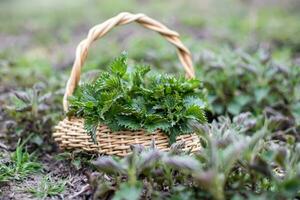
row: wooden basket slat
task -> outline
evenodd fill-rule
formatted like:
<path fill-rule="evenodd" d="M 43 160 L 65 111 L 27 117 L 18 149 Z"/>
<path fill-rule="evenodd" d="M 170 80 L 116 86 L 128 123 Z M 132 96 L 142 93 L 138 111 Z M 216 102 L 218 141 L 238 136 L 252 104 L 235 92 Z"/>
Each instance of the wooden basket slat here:
<path fill-rule="evenodd" d="M 101 153 L 109 155 L 125 156 L 131 152 L 130 146 L 134 144 L 140 144 L 146 147 L 150 147 L 153 139 L 157 148 L 164 151 L 169 151 L 169 146 L 168 137 L 164 133 L 160 131 L 155 131 L 154 133 L 150 134 L 142 130 L 133 132 L 129 131 L 123 131 L 113 132 L 105 126 L 100 125 L 97 130 L 97 144 L 94 144 L 91 138 L 86 132 L 84 128 L 84 123 L 83 119 L 72 117 L 74 118 L 66 118 L 60 122 L 55 128 L 53 135 L 54 139 L 58 144 L 61 148 L 68 149 L 82 149 L 86 151 L 93 152 Z M 195 134 L 191 134 L 187 135 L 182 135 L 177 137 L 176 141 L 179 142 L 184 141 L 185 143 L 183 150 L 190 150 L 193 152 L 200 150 L 200 145 L 198 136 Z"/>

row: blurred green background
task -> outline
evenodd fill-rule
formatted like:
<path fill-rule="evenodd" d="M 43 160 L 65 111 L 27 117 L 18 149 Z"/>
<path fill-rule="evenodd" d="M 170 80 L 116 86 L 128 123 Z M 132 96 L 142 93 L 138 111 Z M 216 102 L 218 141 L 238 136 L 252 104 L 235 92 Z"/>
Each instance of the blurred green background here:
<path fill-rule="evenodd" d="M 123 11 L 137 13 L 142 12 L 160 21 L 180 33 L 184 42 L 191 50 L 196 61 L 199 52 L 202 48 L 227 46 L 255 51 L 258 45 L 262 45 L 274 47 L 284 50 L 285 54 L 297 54 L 300 50 L 300 2 L 296 0 L 277 1 L 267 0 L 262 1 L 256 0 L 224 0 L 220 1 L 214 0 L 190 0 L 186 1 L 176 0 L 169 1 L 147 0 L 140 1 L 128 0 L 107 1 L 93 0 L 62 1 L 58 0 L 33 0 L 29 1 L 15 0 L 1 0 L 0 5 L 0 55 L 2 59 L 19 62 L 21 60 L 27 68 L 36 63 L 41 68 L 52 66 L 58 68 L 69 68 L 74 58 L 75 47 L 85 36 L 91 27 Z M 88 62 L 90 67 L 96 67 L 100 64 L 106 62 L 124 50 L 128 51 L 131 58 L 142 60 L 150 60 L 153 65 L 160 65 L 160 59 L 171 60 L 173 64 L 179 67 L 178 60 L 174 59 L 176 51 L 159 36 L 134 24 L 123 27 L 117 28 L 96 44 L 90 53 Z"/>
<path fill-rule="evenodd" d="M 164 1 L 154 0 L 150 1 L 124 0 L 103 1 L 97 0 L 64 0 L 33 0 L 29 1 L 15 0 L 1 0 L 0 5 L 0 90 L 0 105 L 12 89 L 31 87 L 37 82 L 46 82 L 50 90 L 64 88 L 67 79 L 74 60 L 76 45 L 85 38 L 90 28 L 121 12 L 144 13 L 180 33 L 184 44 L 191 50 L 198 78 L 202 79 L 208 85 L 211 92 L 216 93 L 222 100 L 215 100 L 212 96 L 211 102 L 219 102 L 213 105 L 219 114 L 224 112 L 218 108 L 220 101 L 225 106 L 231 102 L 236 105 L 235 97 L 240 96 L 240 90 L 247 96 L 252 89 L 246 91 L 243 85 L 252 83 L 251 78 L 244 84 L 239 78 L 240 70 L 231 68 L 245 65 L 264 70 L 269 70 L 263 60 L 271 58 L 273 62 L 287 66 L 300 64 L 300 0 L 221 0 L 192 0 L 184 1 L 180 0 Z M 103 38 L 96 42 L 90 50 L 88 58 L 83 69 L 83 73 L 92 70 L 105 69 L 107 63 L 123 51 L 127 51 L 130 59 L 149 64 L 156 70 L 162 73 L 172 73 L 183 74 L 183 70 L 177 57 L 175 48 L 157 34 L 143 28 L 136 24 L 128 24 L 114 29 Z M 264 77 L 253 86 L 275 84 L 271 79 Z M 227 69 L 220 75 L 217 71 L 209 75 L 209 69 L 222 66 Z M 245 53 L 251 59 L 244 63 L 240 52 Z M 230 109 L 236 111 L 230 113 L 237 113 L 242 109 Z M 258 75 L 264 74 L 258 71 Z"/>

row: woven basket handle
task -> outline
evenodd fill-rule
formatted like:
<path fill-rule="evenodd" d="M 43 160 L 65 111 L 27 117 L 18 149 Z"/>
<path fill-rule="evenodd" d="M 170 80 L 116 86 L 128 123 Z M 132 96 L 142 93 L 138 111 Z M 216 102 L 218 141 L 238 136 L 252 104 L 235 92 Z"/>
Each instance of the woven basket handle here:
<path fill-rule="evenodd" d="M 66 86 L 66 90 L 64 95 L 63 102 L 64 111 L 68 111 L 68 103 L 67 98 L 72 95 L 80 79 L 81 69 L 87 57 L 88 51 L 92 43 L 96 40 L 102 37 L 111 30 L 115 26 L 127 24 L 131 22 L 135 21 L 147 28 L 155 31 L 162 35 L 164 38 L 174 45 L 175 45 L 178 51 L 178 56 L 185 70 L 187 78 L 194 78 L 195 74 L 192 61 L 190 52 L 183 44 L 180 40 L 177 32 L 171 30 L 159 22 L 143 14 L 134 14 L 123 12 L 114 17 L 109 19 L 101 24 L 97 25 L 90 29 L 87 38 L 80 42 L 76 50 L 76 55 L 71 74 Z"/>

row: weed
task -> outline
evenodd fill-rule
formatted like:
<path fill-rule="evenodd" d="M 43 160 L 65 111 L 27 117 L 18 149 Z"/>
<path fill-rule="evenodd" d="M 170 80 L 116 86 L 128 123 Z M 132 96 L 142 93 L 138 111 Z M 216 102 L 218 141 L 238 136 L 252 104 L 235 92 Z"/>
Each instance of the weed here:
<path fill-rule="evenodd" d="M 76 150 L 72 152 L 70 152 L 66 151 L 58 154 L 55 156 L 55 160 L 60 161 L 66 161 L 70 162 L 73 167 L 77 170 L 83 169 L 84 167 L 89 166 L 87 167 L 92 167 L 92 164 L 91 166 L 90 161 L 94 159 L 96 155 L 86 153 L 81 150 Z"/>
<path fill-rule="evenodd" d="M 233 51 L 225 48 L 216 52 L 206 50 L 201 52 L 200 61 L 200 65 L 198 72 L 205 85 L 209 92 L 209 98 L 214 114 L 218 115 L 222 115 L 227 113 L 233 116 L 243 112 L 250 111 L 258 115 L 263 113 L 267 109 L 272 108 L 278 111 L 283 115 L 289 117 L 295 126 L 299 126 L 298 120 L 299 118 L 299 105 L 300 97 L 297 92 L 300 86 L 299 75 L 300 77 L 300 67 L 295 64 L 280 64 L 272 59 L 270 52 L 262 49 L 252 56 L 242 51 Z"/>
<path fill-rule="evenodd" d="M 6 125 L 7 138 L 9 141 L 14 139 L 18 137 L 26 138 L 29 134 L 34 134 L 34 137 L 32 137 L 30 142 L 34 143 L 39 146 L 45 143 L 43 141 L 49 141 L 48 136 L 49 137 L 51 133 L 52 127 L 59 117 L 59 113 L 55 113 L 54 111 L 60 108 L 55 92 L 46 92 L 46 85 L 42 83 L 36 83 L 33 88 L 25 91 L 18 91 L 14 92 L 14 96 L 11 97 L 11 105 L 7 107 L 6 111 L 8 115 L 12 120 L 8 120 L 7 127 Z"/>
<path fill-rule="evenodd" d="M 18 181 L 22 180 L 28 176 L 29 175 L 35 173 L 40 172 L 42 168 L 42 166 L 40 163 L 36 162 L 34 156 L 33 158 L 33 154 L 29 154 L 23 147 L 24 147 L 24 143 L 20 144 L 20 141 L 15 151 L 11 155 L 11 159 L 12 160 L 7 163 L 3 164 L 0 165 L 0 182 L 5 182 L 13 180 L 17 180 Z"/>
<path fill-rule="evenodd" d="M 65 190 L 65 186 L 67 182 L 68 181 L 62 180 L 55 181 L 51 176 L 47 175 L 48 176 L 44 176 L 36 187 L 30 186 L 25 189 L 25 191 L 32 194 L 32 196 L 37 198 L 44 199 L 47 197 L 50 197 L 55 196 L 60 194 Z"/>
<path fill-rule="evenodd" d="M 98 175 L 97 178 L 90 178 L 95 198 L 100 198 L 104 196 L 113 196 L 117 199 L 126 199 L 130 196 L 134 199 L 144 198 L 163 199 L 177 199 L 179 194 L 194 199 L 204 198 L 221 200 L 231 198 L 238 198 L 238 194 L 248 197 L 259 194 L 267 198 L 284 199 L 296 197 L 299 193 L 300 188 L 299 179 L 300 172 L 299 163 L 300 159 L 298 151 L 299 144 L 295 143 L 282 147 L 279 146 L 271 140 L 268 122 L 258 128 L 253 126 L 249 126 L 249 120 L 252 120 L 249 114 L 243 114 L 236 117 L 232 121 L 228 118 L 223 117 L 219 118 L 219 122 L 215 121 L 211 124 L 198 127 L 197 129 L 202 142 L 203 149 L 197 154 L 193 156 L 186 155 L 174 149 L 168 153 L 159 151 L 155 149 L 145 149 L 141 146 L 134 146 L 132 154 L 122 159 L 107 157 L 101 157 L 94 162 L 94 164 L 100 172 L 109 175 L 109 177 L 103 174 Z M 173 148 L 177 148 L 181 145 L 174 145 Z M 278 172 L 283 170 L 283 174 Z M 106 187 L 106 190 L 100 190 Z"/>

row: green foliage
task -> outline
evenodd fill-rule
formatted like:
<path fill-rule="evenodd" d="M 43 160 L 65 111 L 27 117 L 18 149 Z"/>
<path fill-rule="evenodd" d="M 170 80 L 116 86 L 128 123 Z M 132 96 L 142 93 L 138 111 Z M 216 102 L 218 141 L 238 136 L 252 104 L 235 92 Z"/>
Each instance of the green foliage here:
<path fill-rule="evenodd" d="M 56 181 L 50 176 L 46 176 L 42 178 L 38 185 L 34 187 L 32 186 L 28 186 L 25 190 L 26 192 L 31 193 L 33 197 L 41 199 L 45 199 L 47 197 L 51 197 L 56 196 L 64 192 L 67 181 L 63 180 L 60 180 Z"/>
<path fill-rule="evenodd" d="M 235 51 L 224 48 L 218 51 L 210 51 L 206 50 L 201 52 L 198 71 L 199 75 L 209 92 L 208 98 L 211 104 L 214 114 L 219 115 L 228 113 L 233 116 L 243 112 L 250 111 L 256 114 L 261 114 L 271 108 L 277 110 L 282 114 L 289 117 L 294 121 L 296 126 L 299 125 L 299 104 L 300 98 L 299 94 L 300 82 L 300 69 L 299 64 L 280 61 L 282 56 L 278 58 L 274 57 L 267 49 L 260 49 L 254 54 L 249 54 L 243 51 Z"/>
<path fill-rule="evenodd" d="M 300 164 L 299 143 L 279 144 L 273 140 L 269 127 L 269 122 L 262 123 L 257 120 L 253 126 L 253 117 L 248 113 L 244 113 L 232 119 L 222 117 L 210 124 L 201 125 L 195 124 L 196 130 L 199 134 L 203 149 L 197 154 L 189 156 L 180 151 L 180 144 L 173 144 L 170 152 L 163 152 L 156 150 L 154 142 L 151 149 L 147 149 L 139 145 L 133 146 L 133 153 L 122 159 L 114 158 L 106 156 L 100 157 L 93 163 L 101 174 L 94 178 L 90 178 L 94 193 L 94 199 L 100 199 L 109 196 L 118 199 L 125 199 L 130 196 L 139 197 L 139 199 L 212 199 L 220 200 L 227 199 L 254 199 L 258 198 L 265 199 L 292 199 L 300 196 Z M 102 188 L 107 188 L 104 193 Z M 139 191 L 142 186 L 143 192 Z"/>
<path fill-rule="evenodd" d="M 16 149 L 11 155 L 11 160 L 8 162 L 0 165 L 0 183 L 9 181 L 14 180 L 18 180 L 16 181 L 22 180 L 28 176 L 28 175 L 39 172 L 41 170 L 42 166 L 40 163 L 36 162 L 32 154 L 31 155 L 27 152 L 24 150 L 23 145 L 25 144 L 19 144 Z"/>
<path fill-rule="evenodd" d="M 83 169 L 88 166 L 91 166 L 90 161 L 94 159 L 96 155 L 92 154 L 90 154 L 81 150 L 76 150 L 71 152 L 69 151 L 65 151 L 56 155 L 55 158 L 56 161 L 66 161 L 70 163 L 72 167 L 73 167 L 77 170 L 79 170 Z"/>
<path fill-rule="evenodd" d="M 153 132 L 158 129 L 162 130 L 170 138 L 170 142 L 173 143 L 178 135 L 192 132 L 191 122 L 196 121 L 202 123 L 206 121 L 205 112 L 207 105 L 205 97 L 205 92 L 199 80 L 193 79 L 187 80 L 182 77 L 177 78 L 167 75 L 158 75 L 146 76 L 150 69 L 148 66 L 136 66 L 134 71 L 130 73 L 127 68 L 127 56 L 124 54 L 114 60 L 109 66 L 109 72 L 105 72 L 101 73 L 98 79 L 91 83 L 84 84 L 77 89 L 74 95 L 69 100 L 70 105 L 68 114 L 84 118 L 85 122 L 84 126 L 86 130 L 92 137 L 95 142 L 95 134 L 97 127 L 100 123 L 106 124 L 114 131 L 127 129 L 132 130 L 144 129 L 149 132 Z"/>
<path fill-rule="evenodd" d="M 141 184 L 133 185 L 133 186 L 129 184 L 125 183 L 124 183 L 120 185 L 120 188 L 116 193 L 113 199 L 114 200 L 136 200 L 140 199 L 141 194 L 142 190 L 142 186 Z"/>
<path fill-rule="evenodd" d="M 24 138 L 33 133 L 35 137 L 31 137 L 31 142 L 39 146 L 46 143 L 43 142 L 48 140 L 52 130 L 52 127 L 56 122 L 61 114 L 57 111 L 61 109 L 60 102 L 57 97 L 57 92 L 49 91 L 45 83 L 36 83 L 32 88 L 22 91 L 19 90 L 14 92 L 10 99 L 10 103 L 5 108 L 6 113 L 11 120 L 7 120 L 6 125 L 7 140 L 14 140 L 19 137 Z"/>

